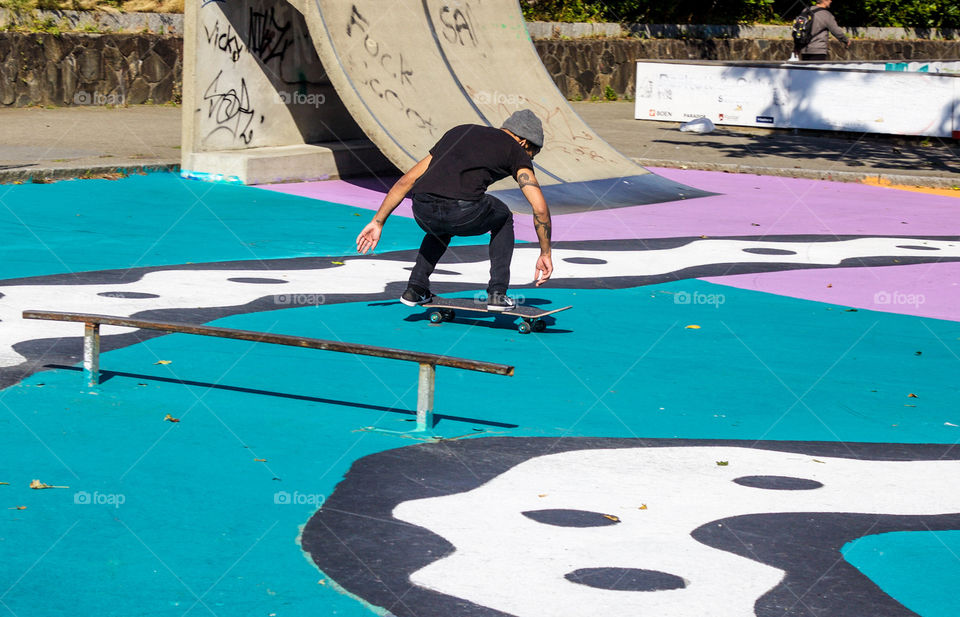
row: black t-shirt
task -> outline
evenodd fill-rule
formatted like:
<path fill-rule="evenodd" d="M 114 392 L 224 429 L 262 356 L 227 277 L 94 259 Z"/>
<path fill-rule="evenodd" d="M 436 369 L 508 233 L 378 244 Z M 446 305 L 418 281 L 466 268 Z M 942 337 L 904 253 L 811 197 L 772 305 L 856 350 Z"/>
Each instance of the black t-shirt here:
<path fill-rule="evenodd" d="M 461 125 L 448 130 L 430 151 L 432 158 L 427 170 L 417 181 L 411 190 L 413 194 L 427 193 L 452 199 L 476 200 L 481 198 L 490 184 L 508 176 L 515 177 L 520 168 L 534 169 L 531 158 L 513 137 L 501 129 L 478 125 Z"/>

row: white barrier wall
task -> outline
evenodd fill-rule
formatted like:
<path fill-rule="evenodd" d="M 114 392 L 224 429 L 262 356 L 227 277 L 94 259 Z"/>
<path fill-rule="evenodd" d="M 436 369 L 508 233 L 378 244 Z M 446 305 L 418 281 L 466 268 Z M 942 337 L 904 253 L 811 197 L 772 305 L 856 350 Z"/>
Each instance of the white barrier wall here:
<path fill-rule="evenodd" d="M 635 119 L 685 122 L 704 116 L 719 125 L 728 125 L 812 129 L 960 138 L 960 74 L 853 68 L 838 64 L 818 65 L 795 63 L 762 64 L 654 62 L 638 61 Z M 952 63 L 941 63 L 950 71 Z"/>

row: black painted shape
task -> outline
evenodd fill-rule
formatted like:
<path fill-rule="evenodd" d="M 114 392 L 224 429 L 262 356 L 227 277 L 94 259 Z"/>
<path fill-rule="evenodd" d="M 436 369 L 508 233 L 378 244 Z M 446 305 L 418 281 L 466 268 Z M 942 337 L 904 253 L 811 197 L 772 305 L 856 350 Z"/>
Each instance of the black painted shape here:
<path fill-rule="evenodd" d="M 752 254 L 767 255 L 796 255 L 797 251 L 783 249 L 767 248 L 760 247 L 758 248 L 748 248 L 742 249 L 743 252 Z"/>
<path fill-rule="evenodd" d="M 937 251 L 941 249 L 937 247 L 915 245 L 899 245 L 895 248 L 929 251 Z"/>
<path fill-rule="evenodd" d="M 159 298 L 160 295 L 142 292 L 118 291 L 110 291 L 108 292 L 102 292 L 97 294 L 98 296 L 128 299 L 140 299 Z"/>
<path fill-rule="evenodd" d="M 290 283 L 286 280 L 269 278 L 245 277 L 227 278 L 227 280 L 231 282 L 254 284 L 269 284 Z"/>
<path fill-rule="evenodd" d="M 138 281 L 148 274 L 162 271 L 261 270 L 265 273 L 277 270 L 302 270 L 338 267 L 330 262 L 358 259 L 372 259 L 410 262 L 415 261 L 416 249 L 367 256 L 311 257 L 249 261 L 234 261 L 119 269 L 26 277 L 0 280 L 0 287 L 19 285 L 53 286 L 58 285 L 119 285 Z M 707 264 L 654 275 L 598 277 L 594 279 L 562 278 L 558 275 L 551 279 L 551 287 L 567 289 L 623 289 L 683 279 L 804 269 L 892 266 L 960 261 L 960 259 L 917 255 L 843 259 L 839 264 L 778 263 L 733 263 Z M 66 364 L 79 361 L 82 339 L 79 335 L 75 338 L 23 341 L 14 345 L 14 350 L 27 358 L 20 366 L 0 367 L 0 389 L 6 388 L 43 369 L 45 363 L 54 362 Z M 228 316 L 289 308 L 297 305 L 279 305 L 273 295 L 241 305 L 195 309 L 182 307 L 144 311 L 132 316 L 147 319 L 201 323 Z M 670 249 L 705 240 L 698 237 L 678 238 L 630 239 L 557 242 L 553 247 L 575 250 L 611 251 L 644 251 Z M 712 239 L 776 242 L 827 242 L 869 237 L 954 241 L 960 238 L 953 236 L 847 236 L 785 235 L 776 237 L 740 236 L 718 237 Z M 325 305 L 346 302 L 370 302 L 396 299 L 406 287 L 406 281 L 390 282 L 383 291 L 371 294 L 324 294 Z M 445 255 L 444 263 L 475 263 L 488 260 L 488 247 L 484 245 L 450 247 Z M 101 350 L 116 349 L 160 335 L 139 333 L 135 335 L 111 335 L 103 339 Z M 434 294 L 444 294 L 475 290 L 476 283 L 437 282 L 432 285 Z M 514 287 L 518 289 L 534 287 L 529 284 Z"/>
<path fill-rule="evenodd" d="M 733 479 L 736 484 L 748 487 L 761 489 L 774 490 L 810 490 L 822 488 L 823 484 L 817 481 L 803 478 L 780 476 L 745 476 Z"/>
<path fill-rule="evenodd" d="M 936 531 L 960 529 L 960 514 L 917 516 L 905 516 L 847 513 L 784 513 L 749 515 L 714 521 L 695 530 L 691 535 L 699 542 L 783 570 L 785 575 L 781 583 L 757 600 L 753 611 L 757 617 L 808 617 L 812 615 L 835 617 L 917 617 L 916 613 L 908 609 L 886 593 L 870 579 L 844 560 L 840 550 L 846 544 L 863 536 L 902 531 Z"/>
<path fill-rule="evenodd" d="M 459 272 L 437 268 L 433 272 L 434 274 L 447 275 L 454 275 L 458 276 L 462 274 Z M 405 267 L 404 269 L 412 272 L 414 268 L 412 267 Z"/>
<path fill-rule="evenodd" d="M 594 588 L 613 591 L 631 591 L 644 592 L 680 589 L 687 587 L 683 578 L 669 573 L 645 569 L 614 567 L 600 567 L 579 569 L 565 575 L 566 580 Z"/>
<path fill-rule="evenodd" d="M 523 515 L 539 523 L 562 527 L 571 527 L 582 528 L 607 526 L 617 524 L 620 520 L 615 520 L 598 512 L 570 509 L 545 509 L 521 512 Z"/>
<path fill-rule="evenodd" d="M 349 593 L 402 617 L 506 617 L 502 612 L 411 584 L 409 574 L 451 553 L 454 548 L 445 539 L 424 528 L 393 519 L 392 512 L 399 502 L 448 495 L 472 490 L 521 463 L 541 455 L 590 449 L 724 446 L 860 460 L 892 461 L 960 459 L 960 449 L 948 444 L 891 444 L 775 441 L 769 442 L 710 440 L 603 438 L 528 438 L 491 437 L 415 445 L 381 452 L 358 459 L 323 505 L 307 522 L 301 536 L 301 545 L 321 570 Z M 715 528 L 717 521 L 695 531 L 700 542 L 778 567 L 787 573 L 782 583 L 758 601 L 756 617 L 902 617 L 913 615 L 844 561 L 837 551 L 849 539 L 886 530 L 912 529 L 929 523 L 931 529 L 960 529 L 960 515 L 903 517 L 836 514 L 780 514 L 738 518 L 722 522 L 736 526 Z M 822 542 L 809 534 L 828 536 L 830 523 L 841 524 L 858 516 L 863 524 L 852 524 L 850 531 Z M 813 516 L 823 524 L 809 529 L 802 526 L 805 516 Z M 811 545 L 831 546 L 826 555 L 810 555 Z M 857 598 L 858 612 L 843 608 L 849 598 Z M 765 516 L 766 524 L 782 526 L 778 529 L 766 529 L 755 523 Z M 878 610 L 866 609 L 863 597 L 875 602 Z M 827 571 L 822 586 L 816 580 Z M 738 529 L 738 538 L 728 531 Z M 881 606 L 894 608 L 884 613 Z M 811 558 L 819 563 L 811 568 Z"/>
<path fill-rule="evenodd" d="M 569 263 L 578 264 L 604 264 L 608 263 L 606 260 L 597 258 L 579 257 L 572 257 L 568 258 L 564 258 L 562 261 Z"/>
<path fill-rule="evenodd" d="M 123 284 L 139 281 L 148 274 L 161 271 L 262 270 L 265 274 L 275 270 L 311 270 L 338 267 L 330 262 L 368 259 L 413 262 L 418 252 L 414 249 L 380 254 L 287 258 L 252 261 L 242 260 L 117 269 L 35 276 L 0 280 L 0 287 L 18 285 L 90 285 Z M 950 241 L 960 240 L 957 236 L 896 236 L 862 235 L 837 236 L 803 234 L 775 236 L 718 236 L 705 240 L 699 237 L 562 241 L 553 244 L 554 248 L 591 251 L 645 251 L 671 249 L 702 241 L 723 240 L 776 242 L 830 242 L 866 238 L 895 238 Z M 708 264 L 658 276 L 610 277 L 627 282 L 619 287 L 635 286 L 640 279 L 656 282 L 676 280 L 679 273 L 694 273 L 682 278 L 722 275 L 728 271 L 730 264 Z M 887 256 L 843 260 L 839 267 L 879 266 L 948 261 L 960 261 L 960 258 L 949 258 Z M 449 247 L 441 264 L 482 262 L 488 260 L 488 248 L 485 244 Z M 794 263 L 785 264 L 755 263 L 735 264 L 743 268 L 735 273 L 745 273 L 791 269 L 834 268 L 838 265 Z M 521 243 L 517 247 L 536 247 L 535 243 Z M 556 279 L 551 279 L 551 285 L 555 285 Z M 606 283 L 598 287 L 609 288 Z M 581 287 L 586 282 L 579 280 Z"/>

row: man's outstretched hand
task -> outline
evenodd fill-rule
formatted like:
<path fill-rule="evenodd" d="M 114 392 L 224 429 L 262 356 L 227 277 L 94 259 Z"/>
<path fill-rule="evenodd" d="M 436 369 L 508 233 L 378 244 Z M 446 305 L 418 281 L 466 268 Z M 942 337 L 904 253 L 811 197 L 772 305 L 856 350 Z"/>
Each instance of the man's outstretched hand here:
<path fill-rule="evenodd" d="M 382 231 L 382 225 L 375 221 L 371 221 L 363 229 L 356 239 L 357 249 L 359 253 L 364 254 L 369 250 L 374 250 L 379 241 Z"/>
<path fill-rule="evenodd" d="M 540 286 L 549 279 L 553 271 L 552 259 L 550 255 L 545 255 L 541 254 L 536 263 L 535 283 L 538 288 Z"/>

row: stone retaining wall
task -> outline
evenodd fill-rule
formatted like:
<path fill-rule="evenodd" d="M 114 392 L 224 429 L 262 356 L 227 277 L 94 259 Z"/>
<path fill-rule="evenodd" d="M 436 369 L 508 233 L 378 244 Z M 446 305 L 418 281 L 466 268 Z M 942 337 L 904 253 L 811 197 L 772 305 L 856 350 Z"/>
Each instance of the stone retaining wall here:
<path fill-rule="evenodd" d="M 77 34 L 26 34 L 0 31 L 0 106 L 55 105 L 113 105 L 180 102 L 182 64 L 182 37 L 169 35 L 113 34 L 101 35 Z"/>
<path fill-rule="evenodd" d="M 0 106 L 52 105 L 111 105 L 180 102 L 183 38 L 173 35 L 141 34 L 28 34 L 0 31 Z M 639 59 L 783 61 L 790 57 L 792 42 L 782 39 L 685 39 L 596 38 L 592 39 L 538 39 L 533 44 L 561 92 L 570 99 L 604 98 L 608 85 L 618 97 L 633 97 L 636 70 L 635 61 Z M 855 40 L 849 49 L 831 40 L 830 60 L 892 61 L 960 59 L 960 40 Z"/>
<path fill-rule="evenodd" d="M 620 97 L 632 97 L 635 91 L 636 61 L 642 59 L 660 60 L 785 61 L 791 56 L 792 40 L 772 39 L 663 39 L 601 38 L 572 40 L 554 39 L 535 40 L 534 44 L 545 66 L 562 93 L 570 100 L 603 98 L 608 86 Z M 849 49 L 831 38 L 829 58 L 835 61 L 853 60 L 868 61 L 953 60 L 960 59 L 960 40 L 854 40 Z"/>
<path fill-rule="evenodd" d="M 709 38 L 791 39 L 791 25 L 745 25 L 657 24 L 579 23 L 541 22 L 526 22 L 529 33 L 533 39 L 559 38 L 622 37 L 676 39 L 692 38 L 703 39 Z M 950 29 L 871 27 L 844 27 L 846 34 L 852 38 L 879 40 L 951 40 L 960 39 L 960 30 Z"/>

